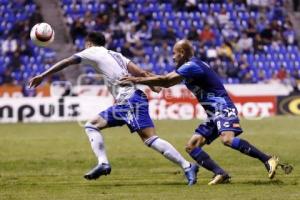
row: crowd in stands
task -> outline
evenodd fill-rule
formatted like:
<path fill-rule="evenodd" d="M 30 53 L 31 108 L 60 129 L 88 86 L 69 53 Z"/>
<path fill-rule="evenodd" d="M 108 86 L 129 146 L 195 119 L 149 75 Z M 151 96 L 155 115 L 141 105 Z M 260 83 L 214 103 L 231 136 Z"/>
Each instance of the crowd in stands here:
<path fill-rule="evenodd" d="M 158 74 L 164 74 L 174 70 L 172 58 L 172 46 L 178 38 L 187 38 L 192 41 L 196 51 L 196 55 L 209 63 L 222 79 L 224 83 L 245 83 L 278 82 L 294 85 L 300 76 L 300 54 L 294 28 L 286 9 L 283 0 L 134 0 L 60 0 L 66 23 L 69 27 L 71 38 L 78 51 L 84 48 L 84 38 L 88 31 L 100 31 L 105 34 L 107 41 L 107 48 L 121 52 L 145 69 Z M 23 84 L 29 77 L 46 69 L 55 61 L 55 53 L 49 49 L 34 46 L 29 39 L 30 27 L 43 20 L 39 9 L 32 0 L 0 0 L 1 21 L 0 28 L 1 55 L 0 64 L 0 84 Z M 86 73 L 93 73 L 93 68 L 87 68 Z M 296 12 L 299 6 L 294 6 Z"/>
<path fill-rule="evenodd" d="M 172 46 L 178 38 L 187 38 L 192 41 L 195 47 L 197 56 L 209 63 L 222 78 L 225 83 L 254 83 L 276 81 L 287 83 L 299 79 L 300 69 L 299 49 L 294 28 L 286 11 L 283 0 L 204 0 L 200 1 L 194 0 L 128 0 L 108 1 L 86 0 L 82 1 L 72 0 L 61 0 L 61 6 L 65 13 L 66 22 L 70 28 L 70 32 L 78 51 L 84 47 L 83 39 L 87 32 L 92 30 L 101 31 L 105 34 L 108 42 L 107 48 L 121 52 L 147 70 L 160 74 L 168 73 L 174 69 L 172 61 Z"/>
<path fill-rule="evenodd" d="M 31 41 L 29 36 L 31 27 L 38 23 L 44 21 L 38 6 L 31 0 L 0 0 L 0 66 L 0 85 L 6 84 L 13 85 L 25 85 L 29 78 L 49 67 L 55 60 L 55 53 L 50 49 L 36 47 Z"/>

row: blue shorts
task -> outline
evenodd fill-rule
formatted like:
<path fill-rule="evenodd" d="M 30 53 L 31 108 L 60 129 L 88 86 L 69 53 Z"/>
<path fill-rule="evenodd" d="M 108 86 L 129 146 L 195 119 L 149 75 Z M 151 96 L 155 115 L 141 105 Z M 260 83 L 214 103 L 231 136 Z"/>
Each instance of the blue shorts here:
<path fill-rule="evenodd" d="M 122 103 L 118 103 L 110 107 L 106 110 L 101 112 L 99 115 L 106 120 L 109 126 L 110 127 L 121 126 L 126 124 L 129 128 L 131 132 L 135 132 L 142 129 L 150 127 L 154 127 L 153 121 L 150 117 L 149 112 L 149 108 L 147 96 L 140 90 L 136 90 L 134 94 L 128 99 L 124 102 Z"/>
<path fill-rule="evenodd" d="M 217 137 L 219 137 L 222 132 L 226 131 L 230 131 L 234 132 L 236 136 L 240 135 L 243 131 L 241 127 L 240 128 L 239 117 L 238 119 L 236 108 L 227 108 L 222 110 L 222 113 L 218 113 L 213 117 L 198 126 L 199 127 L 195 130 L 195 134 L 199 134 L 203 136 L 206 140 L 206 143 L 209 144 L 214 141 Z"/>

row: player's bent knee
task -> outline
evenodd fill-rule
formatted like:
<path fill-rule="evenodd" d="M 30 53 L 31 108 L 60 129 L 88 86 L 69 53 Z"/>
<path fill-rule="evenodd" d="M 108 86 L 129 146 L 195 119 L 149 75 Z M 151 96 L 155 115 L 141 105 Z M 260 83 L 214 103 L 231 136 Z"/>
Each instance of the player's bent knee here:
<path fill-rule="evenodd" d="M 229 137 L 228 137 L 224 136 L 226 137 L 221 137 L 221 142 L 226 146 L 231 146 L 233 138 Z"/>
<path fill-rule="evenodd" d="M 84 126 L 84 128 L 88 128 L 97 129 L 99 128 L 95 125 L 97 124 L 92 123 L 91 121 L 87 121 Z"/>
<path fill-rule="evenodd" d="M 160 138 L 156 135 L 154 135 L 150 137 L 145 140 L 144 139 L 144 144 L 149 147 L 151 147 L 151 146 L 154 142 L 155 141 Z"/>
<path fill-rule="evenodd" d="M 229 131 L 227 132 L 222 132 L 221 135 L 221 139 L 222 143 L 226 146 L 231 146 L 232 142 L 232 140 L 233 140 L 235 136 L 234 132 Z"/>
<path fill-rule="evenodd" d="M 108 125 L 107 121 L 100 116 L 97 116 L 97 117 L 86 122 L 85 127 L 88 126 L 94 127 L 95 128 L 101 130 L 107 127 L 108 127 Z"/>
<path fill-rule="evenodd" d="M 227 146 L 231 146 L 231 141 L 229 140 L 222 140 L 223 145 Z"/>
<path fill-rule="evenodd" d="M 187 144 L 185 148 L 186 152 L 189 153 L 196 147 L 188 144 Z"/>

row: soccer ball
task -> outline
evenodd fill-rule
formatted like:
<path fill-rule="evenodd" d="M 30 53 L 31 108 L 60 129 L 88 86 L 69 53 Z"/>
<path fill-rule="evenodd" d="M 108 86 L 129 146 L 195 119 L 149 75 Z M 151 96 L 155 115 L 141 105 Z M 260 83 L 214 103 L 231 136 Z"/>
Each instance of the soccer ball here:
<path fill-rule="evenodd" d="M 55 33 L 51 26 L 49 24 L 45 23 L 39 23 L 32 27 L 30 34 L 30 37 L 34 44 L 38 46 L 44 47 L 47 46 L 54 41 Z"/>

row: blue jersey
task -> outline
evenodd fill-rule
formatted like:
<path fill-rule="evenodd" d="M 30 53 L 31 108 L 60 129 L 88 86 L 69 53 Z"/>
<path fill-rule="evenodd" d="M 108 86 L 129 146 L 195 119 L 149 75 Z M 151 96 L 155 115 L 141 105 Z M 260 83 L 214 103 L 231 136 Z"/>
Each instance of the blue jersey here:
<path fill-rule="evenodd" d="M 235 107 L 217 74 L 210 68 L 208 64 L 194 57 L 192 59 L 181 66 L 175 71 L 184 78 L 184 82 L 188 89 L 196 96 L 198 100 L 205 110 L 209 117 L 215 116 L 217 113 L 221 112 L 225 109 L 230 108 L 235 108 Z"/>

